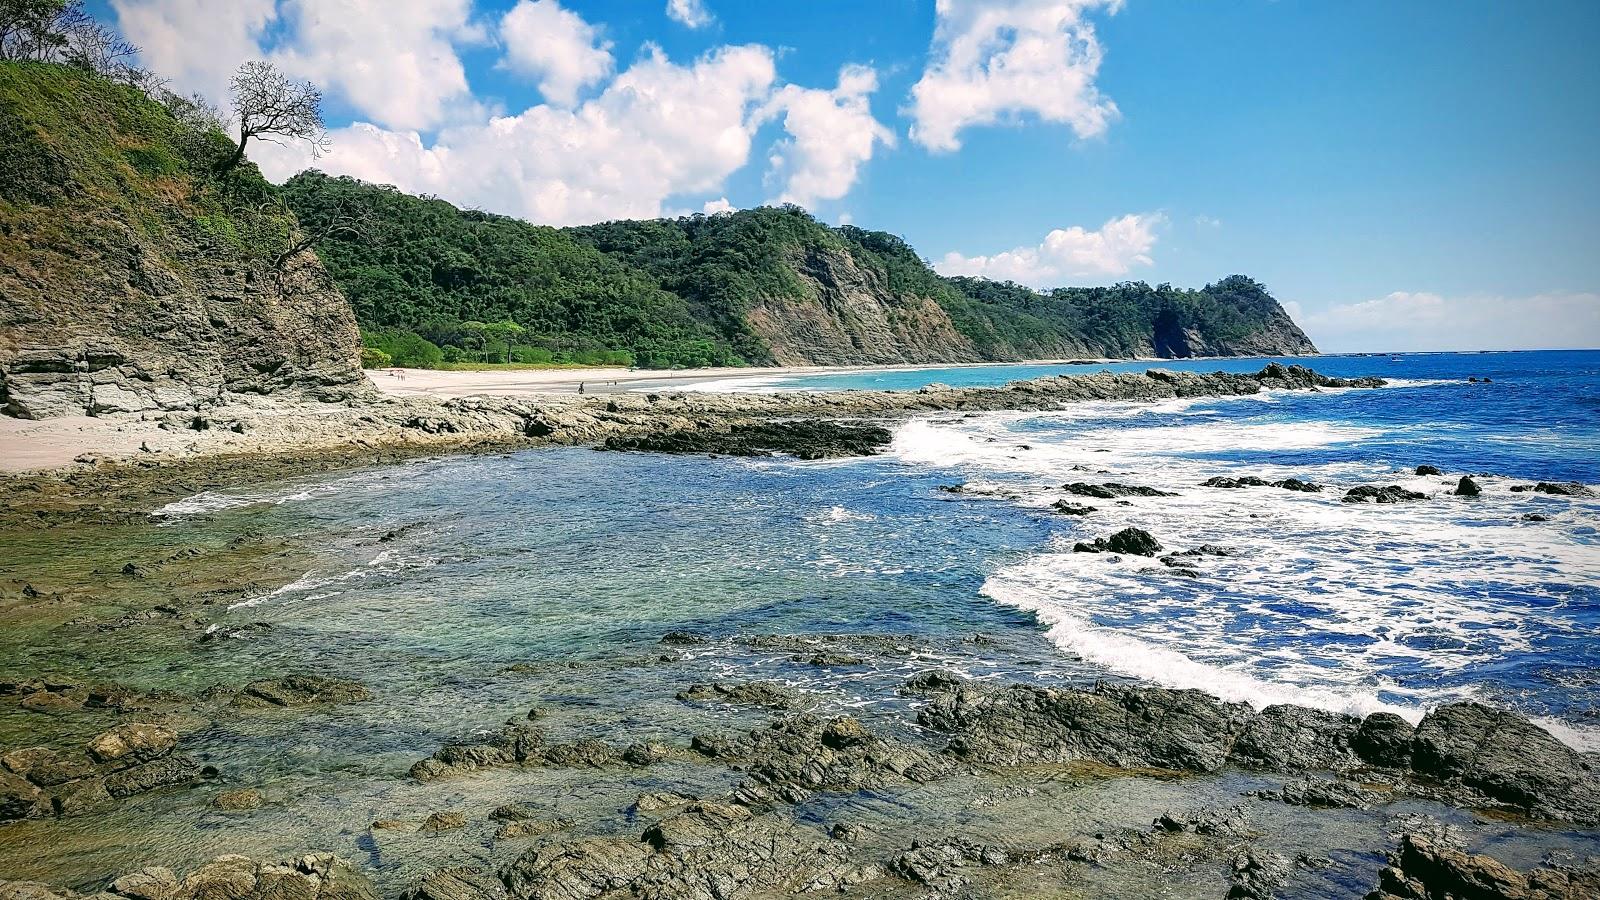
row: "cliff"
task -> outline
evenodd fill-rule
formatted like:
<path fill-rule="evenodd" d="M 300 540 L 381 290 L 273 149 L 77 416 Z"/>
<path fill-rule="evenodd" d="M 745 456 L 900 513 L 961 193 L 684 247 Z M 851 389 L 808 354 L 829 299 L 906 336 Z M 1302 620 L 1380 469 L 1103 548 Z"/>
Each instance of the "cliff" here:
<path fill-rule="evenodd" d="M 221 178 L 214 174 L 216 160 L 233 147 L 223 134 L 179 99 L 159 103 L 134 89 L 67 66 L 4 62 L 0 67 L 0 404 L 8 414 L 27 418 L 197 408 L 236 394 L 303 392 L 325 395 L 360 388 L 359 333 L 350 308 L 313 253 L 279 259 L 297 234 L 296 217 L 249 163 Z"/>

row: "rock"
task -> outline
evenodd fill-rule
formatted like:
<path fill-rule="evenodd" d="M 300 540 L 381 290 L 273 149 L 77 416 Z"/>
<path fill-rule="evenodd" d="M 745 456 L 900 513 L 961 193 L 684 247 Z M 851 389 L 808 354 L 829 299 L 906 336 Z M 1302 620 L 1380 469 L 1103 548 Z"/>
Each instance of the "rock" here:
<path fill-rule="evenodd" d="M 1369 715 L 1363 720 L 1351 742 L 1351 747 L 1361 759 L 1370 764 L 1382 767 L 1404 769 L 1409 767 L 1414 729 L 1409 722 L 1394 713 L 1378 712 Z"/>
<path fill-rule="evenodd" d="M 1276 852 L 1248 849 L 1234 858 L 1230 868 L 1230 887 L 1226 897 L 1230 900 L 1272 900 L 1276 895 L 1276 891 L 1287 882 L 1291 869 L 1289 860 Z"/>
<path fill-rule="evenodd" d="M 1555 483 L 1540 481 L 1532 487 L 1534 492 L 1560 496 L 1568 496 L 1589 498 L 1597 496 L 1595 492 L 1585 484 L 1574 481 Z"/>
<path fill-rule="evenodd" d="M 1075 482 L 1062 486 L 1068 493 L 1102 499 L 1112 499 L 1133 496 L 1158 497 L 1169 497 L 1178 495 L 1147 487 L 1127 485 L 1115 483 L 1107 483 L 1098 485 L 1081 482 Z"/>
<path fill-rule="evenodd" d="M 540 837 L 570 828 L 574 823 L 568 819 L 558 818 L 549 820 L 531 819 L 523 819 L 504 823 L 497 831 L 495 836 L 497 840 Z"/>
<path fill-rule="evenodd" d="M 1033 763 L 1060 763 L 1086 760 L 1123 768 L 1157 768 L 1205 772 L 1216 771 L 1226 763 L 1233 741 L 1253 714 L 1245 704 L 1224 703 L 1201 692 L 1131 687 L 1102 683 L 1089 690 L 1053 689 L 1017 684 L 986 692 L 969 686 L 938 696 L 918 713 L 919 724 L 954 735 L 945 751 L 958 759 L 984 765 L 1012 766 Z"/>
<path fill-rule="evenodd" d="M 264 800 L 259 791 L 252 789 L 240 789 L 220 792 L 213 797 L 211 805 L 217 809 L 225 811 L 247 811 L 259 808 L 263 805 Z"/>
<path fill-rule="evenodd" d="M 1362 788 L 1348 781 L 1337 780 L 1303 779 L 1284 784 L 1280 789 L 1257 791 L 1255 795 L 1264 799 L 1276 800 L 1289 805 L 1322 808 L 1342 808 L 1365 809 L 1383 802 L 1382 795 Z"/>
<path fill-rule="evenodd" d="M 1238 477 L 1216 476 L 1201 483 L 1202 487 L 1225 488 L 1234 489 L 1252 487 L 1276 487 L 1288 490 L 1303 492 L 1319 492 L 1324 489 L 1321 485 L 1292 478 L 1272 482 L 1257 476 L 1242 476 Z"/>
<path fill-rule="evenodd" d="M 698 633 L 681 630 L 674 630 L 666 633 L 660 640 L 660 644 L 671 646 L 693 646 L 707 643 L 708 638 Z"/>
<path fill-rule="evenodd" d="M 1434 476 L 1443 475 L 1442 470 L 1432 465 L 1420 465 L 1415 468 L 1414 473 L 1417 476 Z"/>
<path fill-rule="evenodd" d="M 508 896 L 505 884 L 493 873 L 469 866 L 457 866 L 437 870 L 417 880 L 400 895 L 400 900 L 505 900 Z"/>
<path fill-rule="evenodd" d="M 826 721 L 808 713 L 780 720 L 750 732 L 735 750 L 744 761 L 745 780 L 735 789 L 734 796 L 741 803 L 762 805 L 776 801 L 798 803 L 817 790 L 848 791 L 897 784 L 925 782 L 956 770 L 953 762 L 916 746 L 876 736 L 851 717 L 841 717 Z"/>
<path fill-rule="evenodd" d="M 965 680 L 955 674 L 942 670 L 930 670 L 913 676 L 905 681 L 898 690 L 897 693 L 914 696 L 927 697 L 954 691 L 965 684 Z"/>
<path fill-rule="evenodd" d="M 692 454 L 714 453 L 734 456 L 768 456 L 783 454 L 807 460 L 870 455 L 886 447 L 892 439 L 891 431 L 879 425 L 818 420 L 790 420 L 731 424 L 723 427 L 677 429 L 639 436 L 609 436 L 602 445 L 605 450 Z"/>
<path fill-rule="evenodd" d="M 650 791 L 639 795 L 632 807 L 635 812 L 653 812 L 683 805 L 695 800 L 696 798 L 672 792 L 662 791 Z"/>
<path fill-rule="evenodd" d="M 201 777 L 201 768 L 193 760 L 181 755 L 169 755 L 153 761 L 117 771 L 106 776 L 104 780 L 105 791 L 112 797 L 119 799 L 164 787 L 190 784 Z"/>
<path fill-rule="evenodd" d="M 800 696 L 794 691 L 766 681 L 754 681 L 739 683 L 725 683 L 721 682 L 696 684 L 678 693 L 675 699 L 685 702 L 719 702 L 776 709 L 794 709 L 800 705 Z"/>
<path fill-rule="evenodd" d="M 1316 483 L 1304 481 L 1293 477 L 1279 481 L 1274 482 L 1274 486 L 1287 490 L 1302 492 L 1320 492 L 1324 490 L 1323 486 Z"/>
<path fill-rule="evenodd" d="M 1523 521 L 1534 522 L 1545 522 L 1550 521 L 1549 516 L 1537 513 L 1525 513 L 1519 518 Z"/>
<path fill-rule="evenodd" d="M 628 745 L 624 750 L 621 757 L 623 761 L 636 766 L 648 766 L 668 758 L 671 752 L 668 746 L 659 742 L 640 742 Z"/>
<path fill-rule="evenodd" d="M 421 833 L 435 833 L 462 828 L 466 825 L 467 819 L 465 813 L 456 811 L 442 811 L 433 813 L 427 817 L 419 828 Z"/>
<path fill-rule="evenodd" d="M 177 895 L 180 885 L 178 878 L 170 868 L 155 866 L 115 878 L 108 887 L 110 893 L 133 900 L 172 900 Z"/>
<path fill-rule="evenodd" d="M 1348 490 L 1341 502 L 1356 503 L 1369 502 L 1383 504 L 1427 499 L 1427 495 L 1405 489 L 1396 485 L 1392 485 L 1379 488 L 1368 486 L 1362 486 Z"/>
<path fill-rule="evenodd" d="M 0 765 L 11 772 L 41 787 L 52 787 L 90 776 L 95 773 L 87 758 L 64 756 L 51 748 L 34 747 L 10 751 L 0 757 Z"/>
<path fill-rule="evenodd" d="M 1463 785 L 1533 816 L 1589 824 L 1600 823 L 1600 775 L 1593 760 L 1575 751 L 1517 713 L 1471 702 L 1442 705 L 1426 715 L 1417 728 L 1412 741 L 1411 769 L 1419 775 L 1439 781 Z"/>
<path fill-rule="evenodd" d="M 887 860 L 886 868 L 889 874 L 942 891 L 953 891 L 962 888 L 970 879 L 963 873 L 970 868 L 1004 865 L 1012 860 L 1003 848 L 983 845 L 957 838 L 948 838 L 931 842 L 916 841 L 910 849 L 895 854 Z"/>
<path fill-rule="evenodd" d="M 0 822 L 17 820 L 41 815 L 45 812 L 44 795 L 37 787 L 19 776 L 6 772 L 0 772 Z"/>
<path fill-rule="evenodd" d="M 523 761 L 558 768 L 604 768 L 615 765 L 623 759 L 623 753 L 603 742 L 595 739 L 581 739 L 575 742 L 550 745 L 537 755 Z"/>
<path fill-rule="evenodd" d="M 362 702 L 372 699 L 370 692 L 358 682 L 310 674 L 295 674 L 281 678 L 256 680 L 246 684 L 234 698 L 233 706 L 243 708 L 293 707 L 327 703 Z"/>
<path fill-rule="evenodd" d="M 1462 476 L 1459 480 L 1456 488 L 1454 492 L 1455 496 L 1472 497 L 1476 497 L 1482 495 L 1482 489 L 1478 483 L 1470 476 Z"/>
<path fill-rule="evenodd" d="M 1358 762 L 1350 747 L 1361 721 L 1352 716 L 1289 705 L 1268 706 L 1248 720 L 1240 730 L 1229 753 L 1230 762 L 1241 766 L 1272 771 L 1289 771 L 1344 768 Z"/>
<path fill-rule="evenodd" d="M 88 743 L 88 754 L 100 763 L 121 762 L 127 764 L 150 761 L 164 756 L 172 751 L 178 741 L 176 732 L 164 726 L 144 723 L 131 723 L 117 726 L 96 736 Z"/>
<path fill-rule="evenodd" d="M 1244 836 L 1250 832 L 1249 822 L 1244 809 L 1238 805 L 1224 810 L 1210 809 L 1200 809 L 1177 812 L 1166 811 L 1152 822 L 1152 830 L 1159 832 L 1185 832 L 1213 836 Z"/>
<path fill-rule="evenodd" d="M 1145 556 L 1153 556 L 1161 551 L 1162 546 L 1156 539 L 1143 529 L 1129 527 L 1115 533 L 1108 538 L 1098 538 L 1092 543 L 1080 542 L 1074 545 L 1074 552 L 1109 552 Z"/>
<path fill-rule="evenodd" d="M 1390 865 L 1379 871 L 1379 888 L 1367 895 L 1367 900 L 1542 900 L 1579 900 L 1600 896 L 1600 868 L 1591 863 L 1582 868 L 1539 868 L 1527 873 L 1519 872 L 1486 855 L 1474 855 L 1423 836 L 1409 833 L 1402 836 L 1398 850 L 1390 855 Z"/>

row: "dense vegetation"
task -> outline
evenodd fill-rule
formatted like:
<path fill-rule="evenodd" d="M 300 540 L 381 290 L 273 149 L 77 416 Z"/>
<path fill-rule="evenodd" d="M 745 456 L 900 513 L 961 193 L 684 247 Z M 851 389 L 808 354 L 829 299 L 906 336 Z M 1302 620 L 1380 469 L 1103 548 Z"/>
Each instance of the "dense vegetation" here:
<path fill-rule="evenodd" d="M 564 229 L 539 226 L 314 171 L 291 178 L 283 192 L 308 232 L 327 232 L 317 251 L 354 305 L 370 345 L 402 364 L 427 365 L 466 359 L 511 362 L 613 362 L 655 367 L 772 363 L 770 339 L 749 315 L 756 304 L 819 303 L 817 281 L 832 276 L 822 261 L 848 259 L 863 276 L 860 289 L 891 311 L 932 300 L 954 330 L 944 359 L 1017 359 L 1068 356 L 1184 356 L 1217 351 L 1288 320 L 1262 285 L 1238 275 L 1196 291 L 1132 282 L 1101 288 L 1062 288 L 1042 293 L 1014 283 L 939 276 L 902 238 L 850 226 L 830 229 L 797 207 L 765 207 L 728 214 L 607 223 Z"/>

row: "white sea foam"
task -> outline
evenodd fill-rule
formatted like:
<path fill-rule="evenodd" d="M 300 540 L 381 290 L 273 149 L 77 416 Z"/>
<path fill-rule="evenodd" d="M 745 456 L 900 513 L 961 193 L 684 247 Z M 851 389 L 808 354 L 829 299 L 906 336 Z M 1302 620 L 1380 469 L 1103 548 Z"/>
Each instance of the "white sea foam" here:
<path fill-rule="evenodd" d="M 1073 497 L 1100 508 L 1085 519 L 1062 518 L 1056 540 L 1042 552 L 991 574 L 982 591 L 998 603 L 1035 612 L 1057 646 L 1107 670 L 1173 687 L 1192 687 L 1257 706 L 1287 702 L 1352 713 L 1390 710 L 1414 721 L 1431 705 L 1474 695 L 1478 670 L 1537 650 L 1541 641 L 1582 629 L 1562 608 L 1565 591 L 1600 582 L 1600 555 L 1580 525 L 1522 523 L 1528 496 L 1509 493 L 1507 479 L 1479 478 L 1487 493 L 1474 501 L 1450 496 L 1442 477 L 1419 477 L 1376 462 L 1260 464 L 1241 471 L 1227 460 L 1236 450 L 1280 451 L 1301 460 L 1306 452 L 1380 438 L 1405 440 L 1404 428 L 1379 429 L 1331 422 L 1219 417 L 1211 400 L 1180 403 L 1095 405 L 1097 410 L 912 421 L 898 431 L 890 452 L 908 466 L 955 471 L 971 486 L 1010 491 L 1018 504 L 1041 509 L 1064 497 L 1063 481 L 1116 481 L 1174 491 L 1174 497 L 1133 497 L 1125 504 Z M 1237 549 L 1239 556 L 1200 559 L 1201 578 L 1182 578 L 1154 559 L 1070 552 L 1073 541 L 1106 535 L 1129 525 L 1147 529 L 1172 551 L 1212 543 Z M 1207 489 L 1198 483 L 1226 473 L 1312 480 L 1332 485 L 1324 494 L 1304 494 L 1271 488 Z M 1434 496 L 1430 502 L 1385 505 L 1340 503 L 1344 486 L 1393 483 Z M 1576 747 L 1600 743 L 1597 732 L 1568 725 L 1550 730 Z M 1571 501 L 1577 519 L 1600 513 L 1600 502 Z"/>
<path fill-rule="evenodd" d="M 184 517 L 264 504 L 277 505 L 300 502 L 339 494 L 370 476 L 358 475 L 321 483 L 308 488 L 296 487 L 282 488 L 267 492 L 249 492 L 227 493 L 205 491 L 165 505 L 153 512 L 151 516 L 164 520 L 161 524 L 170 524 Z"/>
<path fill-rule="evenodd" d="M 228 611 L 277 603 L 286 604 L 312 602 L 341 595 L 342 591 L 311 593 L 320 589 L 355 581 L 398 574 L 406 570 L 430 568 L 439 563 L 439 558 L 430 556 L 402 556 L 391 550 L 384 550 L 363 566 L 335 573 L 308 572 L 294 581 L 279 587 L 268 593 L 238 601 L 228 607 Z"/>

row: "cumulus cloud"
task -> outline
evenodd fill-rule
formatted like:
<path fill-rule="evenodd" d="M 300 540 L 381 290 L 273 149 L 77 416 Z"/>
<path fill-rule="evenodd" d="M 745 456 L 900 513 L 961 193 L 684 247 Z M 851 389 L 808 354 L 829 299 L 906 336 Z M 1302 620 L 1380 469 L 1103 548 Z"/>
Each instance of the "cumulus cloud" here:
<path fill-rule="evenodd" d="M 1080 226 L 1052 230 L 1039 245 L 1020 247 L 991 255 L 966 256 L 952 250 L 934 265 L 941 274 L 981 276 L 997 280 L 1009 280 L 1041 289 L 1063 285 L 1063 278 L 1076 277 L 1101 278 L 1126 275 L 1134 266 L 1147 266 L 1153 263 L 1150 252 L 1157 241 L 1156 229 L 1166 221 L 1161 213 L 1127 214 L 1107 221 L 1099 230 L 1089 231 Z"/>
<path fill-rule="evenodd" d="M 200 93 L 217 103 L 227 98 L 229 79 L 242 61 L 263 56 L 260 44 L 261 36 L 277 18 L 276 0 L 232 0 L 223 4 L 210 0 L 110 0 L 120 32 L 140 48 L 143 65 L 169 79 L 179 93 Z"/>
<path fill-rule="evenodd" d="M 669 18 L 691 29 L 700 29 L 708 26 L 713 22 L 714 18 L 701 0 L 668 0 L 666 7 L 666 13 Z"/>
<path fill-rule="evenodd" d="M 1600 347 L 1600 294 L 1589 292 L 1549 292 L 1519 298 L 1483 295 L 1451 297 L 1435 293 L 1398 291 L 1379 298 L 1306 310 L 1301 303 L 1290 306 L 1291 314 L 1323 351 L 1463 350 L 1532 349 L 1582 349 Z"/>
<path fill-rule="evenodd" d="M 733 212 L 737 209 L 725 196 L 717 199 L 705 202 L 702 207 L 702 213 L 706 215 L 715 215 L 721 213 Z"/>
<path fill-rule="evenodd" d="M 809 206 L 817 201 L 842 198 L 855 183 L 861 166 L 871 159 L 876 145 L 894 146 L 895 135 L 873 117 L 868 100 L 878 87 L 876 72 L 868 66 L 846 65 L 841 69 L 836 89 L 828 90 L 785 85 L 766 106 L 766 115 L 781 116 L 788 137 L 772 148 L 769 178 L 784 183 L 776 201 Z"/>
<path fill-rule="evenodd" d="M 943 152 L 958 150 L 963 129 L 1033 116 L 1043 121 L 1066 124 L 1082 139 L 1101 135 L 1118 113 L 1115 103 L 1101 95 L 1095 83 L 1103 53 L 1087 12 L 1103 7 L 1115 13 L 1121 0 L 938 0 L 930 62 L 913 88 L 907 113 L 914 121 L 910 136 L 929 150 Z"/>
<path fill-rule="evenodd" d="M 512 70 L 536 77 L 540 91 L 548 101 L 569 106 L 575 104 L 579 91 L 602 80 L 611 72 L 613 65 L 610 42 L 603 39 L 600 30 L 553 0 L 521 0 L 501 19 L 500 32 L 506 51 L 505 65 Z"/>
<path fill-rule="evenodd" d="M 600 95 L 569 110 L 543 103 L 516 115 L 491 118 L 486 124 L 445 129 L 431 145 L 416 135 L 360 124 L 334 131 L 332 149 L 316 164 L 326 170 L 395 185 L 405 191 L 434 193 L 459 204 L 515 214 L 538 222 L 561 225 L 661 215 L 664 200 L 676 194 L 712 191 L 748 160 L 761 105 L 771 93 L 776 74 L 772 51 L 759 45 L 722 47 L 687 65 L 674 64 L 655 47 L 612 81 Z M 254 157 L 271 178 L 282 178 L 312 163 L 295 149 L 271 148 Z"/>
<path fill-rule="evenodd" d="M 228 79 L 241 62 L 266 57 L 293 77 L 310 80 L 347 102 L 369 120 L 394 128 L 429 128 L 472 105 L 466 75 L 454 44 L 481 40 L 483 35 L 470 21 L 471 0 L 230 0 L 224 4 L 196 0 L 112 0 L 120 31 L 141 48 L 144 63 L 185 90 L 199 91 L 220 104 L 226 100 Z"/>

